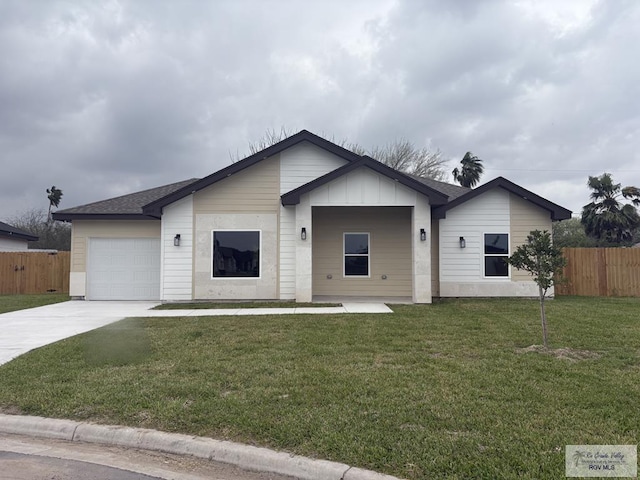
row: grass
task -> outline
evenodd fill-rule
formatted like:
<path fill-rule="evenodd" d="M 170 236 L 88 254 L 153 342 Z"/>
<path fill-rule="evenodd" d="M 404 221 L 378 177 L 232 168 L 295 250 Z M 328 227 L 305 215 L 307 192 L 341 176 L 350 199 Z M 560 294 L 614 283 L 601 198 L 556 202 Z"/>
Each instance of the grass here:
<path fill-rule="evenodd" d="M 342 305 L 337 303 L 297 303 L 293 301 L 246 301 L 244 302 L 204 302 L 182 303 L 168 303 L 156 306 L 153 310 L 171 310 L 194 309 L 233 309 L 256 308 L 289 308 L 312 307 L 333 307 Z"/>
<path fill-rule="evenodd" d="M 66 294 L 59 294 L 49 293 L 51 294 L 27 295 L 0 295 L 0 314 L 20 310 L 56 303 L 67 301 L 71 298 Z"/>
<path fill-rule="evenodd" d="M 0 367 L 0 411 L 145 427 L 233 440 L 341 462 L 408 478 L 468 479 L 564 479 L 564 450 L 566 444 L 637 444 L 640 433 L 638 402 L 640 395 L 640 299 L 562 298 L 548 303 L 551 349 L 565 348 L 563 357 L 525 348 L 541 342 L 538 302 L 527 300 L 451 300 L 427 306 L 394 305 L 395 314 L 129 319 L 37 350 Z"/>

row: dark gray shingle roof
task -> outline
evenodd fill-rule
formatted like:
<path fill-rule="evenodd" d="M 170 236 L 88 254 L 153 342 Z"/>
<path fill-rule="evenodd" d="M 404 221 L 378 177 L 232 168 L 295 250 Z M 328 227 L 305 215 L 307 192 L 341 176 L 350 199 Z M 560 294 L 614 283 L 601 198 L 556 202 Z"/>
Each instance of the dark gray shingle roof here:
<path fill-rule="evenodd" d="M 142 207 L 197 181 L 197 177 L 191 179 L 154 188 L 92 203 L 58 211 L 53 214 L 54 219 L 59 220 L 70 220 L 80 218 L 86 218 L 90 217 L 103 218 L 110 216 L 123 216 L 144 217 Z"/>
<path fill-rule="evenodd" d="M 443 194 L 449 196 L 448 201 L 451 201 L 471 191 L 471 189 L 469 188 L 436 180 L 429 178 L 420 177 L 416 175 L 409 175 L 409 176 L 431 188 Z"/>
<path fill-rule="evenodd" d="M 3 222 L 0 222 L 0 236 L 19 239 L 23 239 L 29 241 L 36 241 L 40 238 L 33 235 L 28 232 L 21 230 Z"/>

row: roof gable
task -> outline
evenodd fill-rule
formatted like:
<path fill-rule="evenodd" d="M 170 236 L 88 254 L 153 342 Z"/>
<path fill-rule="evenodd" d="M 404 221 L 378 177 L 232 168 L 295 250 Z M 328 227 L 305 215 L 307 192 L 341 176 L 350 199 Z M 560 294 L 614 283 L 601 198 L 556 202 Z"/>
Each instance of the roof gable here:
<path fill-rule="evenodd" d="M 255 164 L 302 142 L 308 142 L 350 162 L 358 161 L 363 157 L 312 133 L 307 130 L 303 130 L 267 148 L 201 179 L 186 187 L 147 204 L 143 210 L 146 215 L 160 216 L 163 207 L 183 198 L 188 195 L 196 192 L 254 165 Z"/>
<path fill-rule="evenodd" d="M 38 241 L 39 237 L 31 234 L 23 230 L 14 227 L 10 225 L 0 221 L 0 236 L 10 238 L 31 241 Z"/>
<path fill-rule="evenodd" d="M 410 176 L 393 169 L 372 158 L 367 156 L 362 156 L 359 160 L 351 162 L 291 191 L 286 193 L 281 196 L 281 202 L 283 206 L 299 204 L 300 196 L 359 168 L 368 168 L 372 170 L 404 185 L 428 197 L 431 205 L 441 205 L 446 203 L 448 196 L 434 189 L 422 182 Z"/>
<path fill-rule="evenodd" d="M 468 201 L 486 192 L 495 188 L 501 188 L 530 202 L 550 212 L 552 220 L 561 220 L 571 218 L 571 211 L 560 206 L 502 177 L 497 177 L 489 182 L 474 189 L 454 199 L 450 202 L 435 209 L 434 210 L 434 218 L 439 219 L 446 218 L 446 212 L 451 209 Z"/>

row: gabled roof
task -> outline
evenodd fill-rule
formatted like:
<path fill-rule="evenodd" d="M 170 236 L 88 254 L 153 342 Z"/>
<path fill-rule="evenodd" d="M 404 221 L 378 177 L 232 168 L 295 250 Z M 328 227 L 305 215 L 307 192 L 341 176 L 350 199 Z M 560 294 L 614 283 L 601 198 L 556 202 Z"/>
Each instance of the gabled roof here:
<path fill-rule="evenodd" d="M 362 158 L 361 156 L 314 134 L 306 130 L 301 131 L 267 148 L 199 180 L 191 185 L 176 191 L 169 195 L 151 202 L 143 208 L 145 214 L 160 217 L 162 212 L 162 208 L 184 197 L 209 186 L 257 163 L 262 160 L 277 154 L 302 142 L 308 142 L 350 162 L 356 161 Z"/>
<path fill-rule="evenodd" d="M 38 241 L 39 237 L 31 234 L 23 230 L 14 227 L 3 222 L 0 222 L 0 236 L 5 237 L 16 239 L 31 241 Z"/>
<path fill-rule="evenodd" d="M 368 168 L 423 194 L 428 197 L 432 205 L 441 205 L 447 202 L 447 195 L 410 176 L 393 169 L 370 157 L 366 156 L 362 156 L 357 160 L 336 169 L 310 182 L 282 195 L 281 200 L 283 206 L 299 204 L 301 195 L 311 191 L 325 184 L 359 168 Z"/>
<path fill-rule="evenodd" d="M 294 205 L 299 203 L 301 195 L 354 170 L 358 168 L 368 168 L 427 196 L 434 207 L 433 212 L 434 218 L 445 218 L 447 211 L 493 188 L 502 188 L 549 211 L 553 220 L 557 220 L 570 218 L 571 212 L 501 177 L 495 179 L 473 190 L 468 188 L 400 172 L 389 167 L 370 157 L 359 155 L 305 130 L 298 133 L 267 148 L 201 179 L 192 179 L 81 206 L 58 211 L 53 214 L 53 219 L 67 221 L 78 219 L 114 219 L 151 220 L 160 218 L 164 207 L 254 165 L 259 162 L 303 142 L 308 142 L 347 161 L 346 164 L 324 175 L 281 196 L 282 205 Z"/>
<path fill-rule="evenodd" d="M 530 191 L 525 189 L 502 177 L 497 177 L 489 182 L 469 191 L 465 194 L 459 196 L 448 203 L 437 208 L 433 212 L 434 218 L 439 219 L 446 218 L 446 212 L 451 209 L 468 201 L 494 188 L 501 188 L 530 202 L 550 212 L 552 220 L 561 220 L 571 218 L 571 211 L 545 199 Z"/>
<path fill-rule="evenodd" d="M 52 215 L 55 220 L 66 221 L 80 219 L 100 219 L 104 220 L 113 219 L 118 219 L 122 220 L 131 219 L 135 220 L 140 219 L 148 219 L 155 219 L 143 213 L 143 207 L 149 203 L 161 198 L 165 197 L 178 190 L 199 180 L 195 178 L 154 188 L 105 200 L 67 209 L 57 211 Z"/>

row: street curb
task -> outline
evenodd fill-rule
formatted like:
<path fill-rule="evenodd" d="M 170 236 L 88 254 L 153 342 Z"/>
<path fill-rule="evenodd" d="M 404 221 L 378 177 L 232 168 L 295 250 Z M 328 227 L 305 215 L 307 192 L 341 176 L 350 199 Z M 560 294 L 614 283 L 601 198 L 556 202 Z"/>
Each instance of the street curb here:
<path fill-rule="evenodd" d="M 80 442 L 95 443 L 192 456 L 234 465 L 244 469 L 286 475 L 305 480 L 400 480 L 395 477 L 334 462 L 309 458 L 233 442 L 217 440 L 210 438 L 168 433 L 147 429 L 116 426 L 109 426 L 32 416 L 24 416 L 0 414 L 0 432 Z"/>

